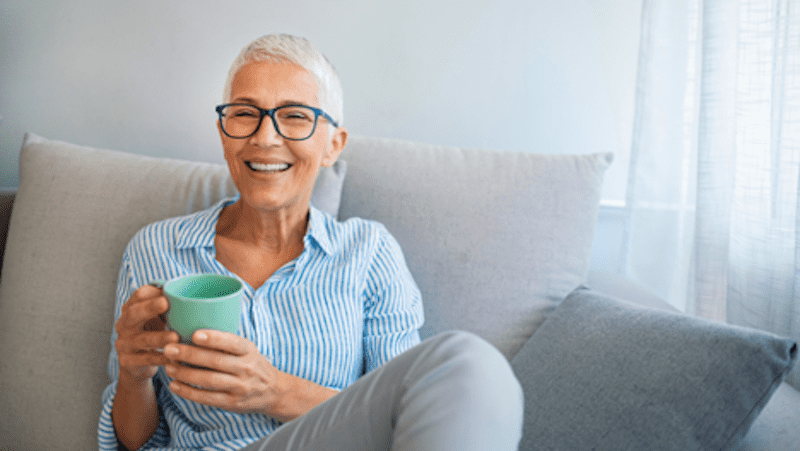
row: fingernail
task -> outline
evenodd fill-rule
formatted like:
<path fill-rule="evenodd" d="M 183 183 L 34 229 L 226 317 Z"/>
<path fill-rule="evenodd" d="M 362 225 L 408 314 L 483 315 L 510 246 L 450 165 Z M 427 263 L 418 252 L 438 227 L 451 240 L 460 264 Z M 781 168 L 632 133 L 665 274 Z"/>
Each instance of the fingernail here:
<path fill-rule="evenodd" d="M 177 356 L 179 352 L 177 348 L 175 346 L 171 346 L 167 345 L 164 349 L 164 354 L 168 357 L 175 357 Z"/>
<path fill-rule="evenodd" d="M 195 341 L 206 341 L 208 338 L 207 334 L 204 332 L 203 332 L 200 331 L 195 333 L 194 338 Z"/>
<path fill-rule="evenodd" d="M 176 370 L 174 366 L 168 365 L 169 366 L 165 366 L 165 370 L 168 375 L 172 377 L 175 374 Z"/>

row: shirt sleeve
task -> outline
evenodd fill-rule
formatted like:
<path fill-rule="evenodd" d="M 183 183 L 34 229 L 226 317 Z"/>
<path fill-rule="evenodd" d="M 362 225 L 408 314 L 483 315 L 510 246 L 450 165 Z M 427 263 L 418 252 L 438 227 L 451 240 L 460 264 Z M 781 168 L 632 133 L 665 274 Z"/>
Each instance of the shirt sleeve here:
<path fill-rule="evenodd" d="M 419 329 L 424 321 L 424 315 L 421 294 L 407 266 L 400 246 L 385 228 L 381 227 L 375 253 L 368 271 L 365 292 L 364 355 L 365 374 L 420 342 Z"/>
<path fill-rule="evenodd" d="M 117 388 L 117 381 L 113 381 L 105 390 L 102 397 L 103 406 L 100 417 L 100 421 L 98 431 L 98 438 L 99 450 L 103 451 L 108 450 L 119 450 L 118 441 L 112 420 L 111 411 Z M 159 424 L 157 429 L 153 436 L 139 449 L 142 450 L 168 446 L 170 437 L 167 423 L 159 404 Z M 158 385 L 159 381 L 155 378 L 154 382 Z"/>
<path fill-rule="evenodd" d="M 99 420 L 98 433 L 99 450 L 104 451 L 118 450 L 118 444 L 111 414 L 116 393 L 119 374 L 119 363 L 115 345 L 117 337 L 116 329 L 112 326 L 111 341 L 111 349 L 108 364 L 108 373 L 112 383 L 103 391 L 102 402 L 102 408 Z M 129 253 L 126 249 L 119 272 L 114 313 L 114 325 L 120 316 L 122 306 L 130 297 L 134 291 L 138 288 L 131 267 Z M 139 449 L 147 449 L 154 446 L 164 446 L 169 440 L 169 431 L 163 413 L 159 407 L 159 425 L 155 435 Z M 157 393 L 161 392 L 158 379 L 154 378 Z"/>

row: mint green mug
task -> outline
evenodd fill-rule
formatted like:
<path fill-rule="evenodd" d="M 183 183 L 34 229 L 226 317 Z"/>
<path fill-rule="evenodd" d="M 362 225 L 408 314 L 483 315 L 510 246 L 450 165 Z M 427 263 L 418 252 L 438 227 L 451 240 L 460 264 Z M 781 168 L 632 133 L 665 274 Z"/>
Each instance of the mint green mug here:
<path fill-rule="evenodd" d="M 241 301 L 243 285 L 238 279 L 229 276 L 216 274 L 198 274 L 179 277 L 166 282 L 158 280 L 150 284 L 162 288 L 165 295 L 169 301 L 169 309 L 167 313 L 167 324 L 170 329 L 175 331 L 181 336 L 181 342 L 190 344 L 193 333 L 201 329 L 214 329 L 238 334 L 241 309 Z"/>

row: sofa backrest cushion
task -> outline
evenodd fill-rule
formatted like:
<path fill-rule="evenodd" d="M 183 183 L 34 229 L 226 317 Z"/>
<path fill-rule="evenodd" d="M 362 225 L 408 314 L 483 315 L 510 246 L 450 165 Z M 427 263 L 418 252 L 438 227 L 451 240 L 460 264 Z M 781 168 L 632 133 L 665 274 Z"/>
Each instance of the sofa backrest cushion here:
<path fill-rule="evenodd" d="M 148 223 L 202 209 L 236 192 L 226 165 L 147 157 L 53 141 L 28 134 L 20 156 L 20 185 L 12 212 L 0 294 L 0 449 L 95 449 L 101 394 L 108 382 L 105 370 L 109 352 L 117 276 L 124 248 L 135 232 Z M 336 166 L 320 172 L 312 199 L 313 204 L 336 212 L 346 165 L 338 161 Z"/>
<path fill-rule="evenodd" d="M 341 156 L 348 161 L 348 172 L 343 191 L 339 217 L 362 216 L 383 223 L 401 245 L 412 273 L 422 292 L 426 318 L 421 335 L 428 336 L 449 329 L 467 330 L 487 339 L 510 359 L 544 320 L 553 307 L 586 279 L 604 173 L 612 158 L 612 154 L 556 155 L 464 149 L 384 139 L 352 139 Z"/>

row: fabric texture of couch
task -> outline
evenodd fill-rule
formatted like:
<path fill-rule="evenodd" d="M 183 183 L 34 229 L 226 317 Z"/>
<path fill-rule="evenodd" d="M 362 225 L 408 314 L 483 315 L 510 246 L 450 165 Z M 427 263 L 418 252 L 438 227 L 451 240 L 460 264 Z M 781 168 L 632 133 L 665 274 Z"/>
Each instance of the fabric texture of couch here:
<path fill-rule="evenodd" d="M 548 155 L 464 149 L 358 136 L 352 137 L 338 164 L 320 173 L 311 202 L 342 219 L 355 216 L 378 220 L 397 238 L 424 297 L 426 317 L 423 337 L 450 329 L 468 330 L 487 339 L 511 360 L 523 385 L 533 386 L 526 409 L 546 409 L 527 416 L 523 449 L 573 449 L 575 435 L 565 431 L 588 431 L 583 443 L 600 443 L 596 449 L 670 449 L 652 443 L 675 443 L 698 427 L 704 431 L 693 449 L 792 449 L 800 440 L 800 393 L 781 382 L 786 369 L 797 360 L 793 341 L 719 324 L 710 329 L 672 311 L 662 301 L 611 275 L 587 274 L 602 180 L 611 159 L 609 154 Z M 20 186 L 13 205 L 0 291 L 0 450 L 95 449 L 101 390 L 109 383 L 106 371 L 117 273 L 124 246 L 139 228 L 156 220 L 198 210 L 236 192 L 224 165 L 153 158 L 74 145 L 27 135 L 20 158 Z M 675 351 L 676 343 L 651 337 L 650 347 L 636 350 L 650 356 L 659 349 L 669 348 L 670 363 L 640 368 L 624 377 L 588 378 L 582 387 L 591 397 L 558 381 L 595 368 L 569 352 L 568 339 L 590 341 L 596 349 L 594 363 L 611 372 L 642 341 L 624 334 L 611 335 L 607 327 L 587 337 L 572 333 L 602 312 L 619 322 L 615 329 L 668 316 L 700 338 L 690 346 L 702 348 L 724 364 L 700 366 Z M 672 411 L 676 416 L 698 418 L 685 428 L 676 420 L 644 442 L 631 439 L 657 430 L 646 425 L 665 420 L 646 408 L 636 413 L 637 423 L 613 416 L 615 399 L 621 392 L 642 405 L 641 382 L 648 381 L 653 404 L 674 394 L 674 387 L 652 381 L 657 377 L 713 381 L 712 401 L 737 404 L 737 413 L 725 416 L 694 400 L 687 394 Z M 660 310 L 632 306 L 601 294 L 587 297 L 581 286 L 595 281 L 598 289 Z M 546 447 L 540 432 L 557 416 L 565 432 L 548 437 Z M 593 314 L 586 318 L 576 313 L 576 296 Z M 755 357 L 745 360 L 736 353 L 753 348 Z M 550 394 L 534 393 L 538 386 L 550 386 Z M 542 415 L 564 405 L 560 416 Z M 563 392 L 553 396 L 552 387 L 565 387 Z M 688 392 L 704 386 L 684 384 Z"/>

